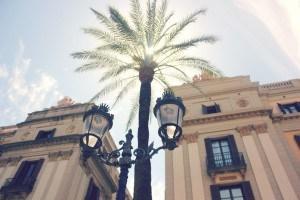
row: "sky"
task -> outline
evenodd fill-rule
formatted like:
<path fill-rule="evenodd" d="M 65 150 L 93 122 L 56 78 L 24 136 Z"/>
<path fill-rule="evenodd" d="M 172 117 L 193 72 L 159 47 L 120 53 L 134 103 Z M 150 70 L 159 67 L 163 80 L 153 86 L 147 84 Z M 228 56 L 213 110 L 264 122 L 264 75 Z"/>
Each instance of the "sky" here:
<path fill-rule="evenodd" d="M 95 47 L 97 43 L 94 39 L 82 32 L 81 27 L 94 27 L 100 25 L 89 8 L 93 8 L 102 12 L 107 13 L 108 4 L 113 6 L 128 14 L 129 0 L 50 0 L 46 1 L 30 0 L 0 0 L 0 126 L 11 125 L 24 121 L 28 113 L 55 105 L 58 100 L 65 96 L 69 96 L 77 102 L 86 102 L 102 87 L 98 82 L 99 72 L 85 73 L 75 73 L 74 69 L 80 65 L 80 61 L 72 59 L 70 54 L 74 52 Z M 188 28 L 184 36 L 188 37 L 201 34 L 208 34 L 215 35 L 219 41 L 213 45 L 202 45 L 193 49 L 190 53 L 207 59 L 227 76 L 250 75 L 252 81 L 263 83 L 292 79 L 300 77 L 300 0 L 229 0 L 225 1 L 215 0 L 187 0 L 183 1 L 175 0 L 169 0 L 169 10 L 175 11 L 175 18 L 179 20 L 199 8 L 207 8 L 207 13 L 199 18 L 199 20 Z M 154 199 L 160 200 L 164 198 L 164 155 L 161 153 L 153 158 L 152 181 Z M 112 110 L 115 115 L 114 126 L 111 131 L 115 140 L 123 139 L 125 124 L 124 108 L 118 107 Z M 156 145 L 161 144 L 157 134 L 157 124 L 152 119 L 150 140 L 154 140 Z M 113 102 L 109 96 L 100 100 L 109 104 Z M 131 190 L 134 182 L 130 177 L 128 184 Z M 133 125 L 133 131 L 138 130 Z"/>

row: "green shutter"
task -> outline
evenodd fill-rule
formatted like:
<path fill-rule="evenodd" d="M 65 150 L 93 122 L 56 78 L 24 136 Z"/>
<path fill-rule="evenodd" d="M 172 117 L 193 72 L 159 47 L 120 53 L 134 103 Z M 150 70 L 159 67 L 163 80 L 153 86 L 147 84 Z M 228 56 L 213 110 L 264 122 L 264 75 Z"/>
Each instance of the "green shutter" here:
<path fill-rule="evenodd" d="M 251 187 L 250 182 L 248 181 L 243 182 L 241 183 L 243 192 L 245 199 L 246 200 L 255 200 Z"/>
<path fill-rule="evenodd" d="M 210 188 L 212 200 L 220 200 L 219 186 L 217 185 L 211 185 Z"/>
<path fill-rule="evenodd" d="M 207 168 L 209 169 L 214 168 L 214 157 L 212 149 L 212 139 L 210 138 L 206 138 L 204 139 L 206 151 L 207 161 Z"/>
<path fill-rule="evenodd" d="M 232 157 L 233 164 L 235 165 L 239 165 L 240 163 L 239 153 L 236 145 L 235 140 L 233 135 L 229 135 L 228 138 L 228 140 L 229 144 Z"/>

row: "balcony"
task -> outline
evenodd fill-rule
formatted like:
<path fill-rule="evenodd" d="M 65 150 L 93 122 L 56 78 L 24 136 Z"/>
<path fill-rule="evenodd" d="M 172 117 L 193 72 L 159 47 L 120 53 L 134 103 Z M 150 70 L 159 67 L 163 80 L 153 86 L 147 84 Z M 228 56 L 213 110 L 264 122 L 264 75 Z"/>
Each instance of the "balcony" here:
<path fill-rule="evenodd" d="M 246 163 L 243 155 L 240 151 L 239 153 L 235 155 L 229 154 L 231 153 L 216 154 L 215 153 L 213 157 L 207 157 L 206 160 L 207 168 L 207 172 L 209 176 L 213 176 L 218 173 L 233 172 L 239 172 L 243 174 L 245 173 L 246 169 Z"/>
<path fill-rule="evenodd" d="M 25 198 L 33 189 L 34 184 L 36 180 L 35 178 L 27 178 L 24 180 L 19 180 L 15 178 L 9 178 L 9 180 L 8 178 L 2 187 L 1 186 L 0 192 L 1 196 L 5 199 L 12 196 L 16 197 L 17 196 Z"/>

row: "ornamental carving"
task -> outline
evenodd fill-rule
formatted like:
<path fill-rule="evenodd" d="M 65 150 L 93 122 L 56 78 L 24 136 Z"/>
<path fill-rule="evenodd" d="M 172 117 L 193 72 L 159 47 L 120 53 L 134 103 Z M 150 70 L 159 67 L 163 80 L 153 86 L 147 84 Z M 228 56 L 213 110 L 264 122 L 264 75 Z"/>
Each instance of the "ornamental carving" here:
<path fill-rule="evenodd" d="M 259 124 L 253 125 L 253 127 L 257 134 L 258 132 L 258 134 L 261 133 L 266 133 L 267 131 L 268 126 L 267 125 L 266 123 L 262 123 L 264 124 Z"/>
<path fill-rule="evenodd" d="M 184 140 L 188 142 L 186 143 L 196 143 L 198 139 L 198 135 L 194 133 L 194 134 L 183 135 L 182 138 Z"/>
<path fill-rule="evenodd" d="M 52 152 L 48 153 L 49 161 L 67 160 L 70 159 L 71 156 L 73 152 L 73 150 L 68 150 L 70 151 L 64 151 Z"/>
<path fill-rule="evenodd" d="M 11 157 L 3 159 L 0 160 L 0 167 L 3 167 L 7 165 L 14 166 L 16 166 L 22 158 L 21 156 L 17 157 Z"/>
<path fill-rule="evenodd" d="M 246 107 L 250 104 L 249 103 L 246 99 L 241 99 L 237 100 L 236 104 L 240 107 Z"/>
<path fill-rule="evenodd" d="M 252 130 L 253 130 L 253 125 L 247 125 L 245 126 L 238 127 L 237 126 L 236 131 L 240 133 L 241 136 L 245 136 L 250 135 Z"/>
<path fill-rule="evenodd" d="M 71 125 L 67 127 L 65 132 L 68 133 L 73 133 L 75 129 L 75 125 L 71 124 L 73 125 Z"/>

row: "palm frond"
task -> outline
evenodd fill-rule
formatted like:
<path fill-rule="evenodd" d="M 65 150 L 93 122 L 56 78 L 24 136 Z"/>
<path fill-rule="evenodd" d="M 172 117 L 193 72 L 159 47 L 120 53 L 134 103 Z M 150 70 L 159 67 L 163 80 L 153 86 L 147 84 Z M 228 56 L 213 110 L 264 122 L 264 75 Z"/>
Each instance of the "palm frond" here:
<path fill-rule="evenodd" d="M 131 80 L 122 87 L 120 92 L 118 94 L 114 101 L 113 105 L 112 103 L 112 108 L 116 106 L 120 101 L 121 100 L 125 97 L 123 96 L 126 95 L 129 91 L 131 89 L 137 84 L 138 80 L 137 79 L 133 79 Z"/>
<path fill-rule="evenodd" d="M 137 93 L 135 97 L 132 101 L 132 105 L 130 111 L 130 112 L 127 123 L 126 128 L 127 131 L 130 127 L 134 119 L 137 114 L 137 112 L 139 108 L 139 102 L 138 104 L 139 98 L 139 93 Z"/>
<path fill-rule="evenodd" d="M 138 34 L 138 35 L 142 37 L 144 32 L 143 30 L 144 30 L 143 18 L 143 14 L 141 8 L 139 0 L 131 0 L 131 10 L 130 14 L 133 24 L 135 25 L 136 31 Z"/>
<path fill-rule="evenodd" d="M 112 78 L 113 77 L 117 77 L 123 74 L 128 72 L 129 71 L 133 71 L 137 72 L 137 69 L 133 66 L 135 65 L 129 64 L 127 65 L 121 65 L 117 67 L 111 68 L 110 68 L 105 72 L 102 74 L 101 75 L 101 79 L 100 77 L 99 82 L 103 82 L 107 80 Z"/>
<path fill-rule="evenodd" d="M 196 11 L 187 17 L 181 22 L 177 25 L 173 31 L 171 31 L 168 37 L 167 43 L 165 44 L 168 44 L 176 38 L 176 36 L 178 36 L 180 32 L 190 24 L 196 21 L 196 15 L 197 17 L 200 13 L 201 14 L 205 13 L 206 10 L 205 9 L 201 9 L 201 10 Z"/>
<path fill-rule="evenodd" d="M 91 10 L 96 16 L 100 21 L 101 23 L 105 25 L 108 29 L 113 29 L 114 25 L 113 24 L 110 20 L 110 19 L 106 17 L 106 16 L 92 8 L 90 8 Z"/>
<path fill-rule="evenodd" d="M 130 77 L 122 79 L 116 79 L 105 86 L 90 99 L 90 102 L 94 102 L 101 97 L 103 97 L 119 88 L 123 86 L 125 82 L 126 82 L 131 79 L 135 78 L 138 76 L 133 76 L 131 77 Z"/>
<path fill-rule="evenodd" d="M 111 20 L 115 23 L 115 25 L 118 29 L 120 33 L 124 35 L 124 39 L 127 38 L 125 39 L 132 41 L 133 43 L 136 39 L 136 35 L 134 31 L 130 26 L 126 19 L 122 16 L 118 10 L 112 7 L 109 7 L 110 16 Z"/>

